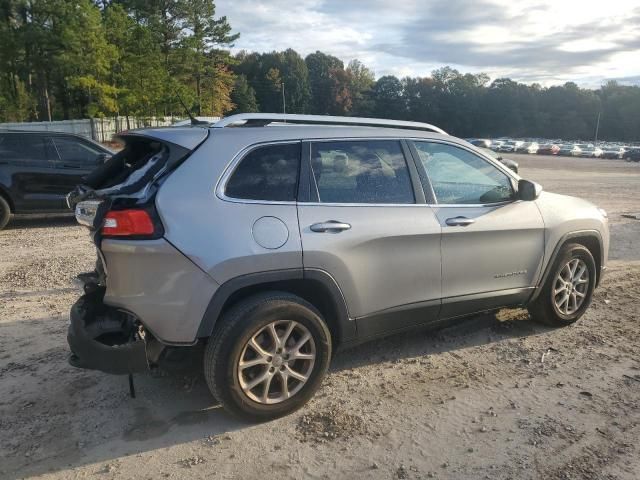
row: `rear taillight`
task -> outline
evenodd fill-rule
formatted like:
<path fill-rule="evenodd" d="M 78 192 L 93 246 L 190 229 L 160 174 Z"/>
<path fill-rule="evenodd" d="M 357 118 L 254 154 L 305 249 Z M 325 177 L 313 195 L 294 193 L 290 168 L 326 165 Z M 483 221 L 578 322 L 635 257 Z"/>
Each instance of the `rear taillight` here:
<path fill-rule="evenodd" d="M 126 209 L 124 210 L 113 210 L 108 212 L 105 217 L 102 229 L 102 236 L 135 237 L 155 236 L 156 231 L 156 227 L 152 218 L 148 211 L 140 209 Z"/>

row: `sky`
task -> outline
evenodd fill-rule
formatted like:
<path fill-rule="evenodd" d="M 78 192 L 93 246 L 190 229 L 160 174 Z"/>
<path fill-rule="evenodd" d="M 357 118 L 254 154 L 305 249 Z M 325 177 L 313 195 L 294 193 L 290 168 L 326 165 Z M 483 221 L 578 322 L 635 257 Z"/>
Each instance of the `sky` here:
<path fill-rule="evenodd" d="M 334 55 L 345 62 L 357 58 L 374 71 L 377 78 L 384 75 L 409 76 L 428 76 L 434 69 L 449 65 L 465 73 L 488 73 L 492 79 L 506 77 L 527 83 L 538 83 L 547 86 L 573 81 L 584 87 L 597 87 L 611 78 L 623 83 L 640 85 L 640 0 L 321 0 L 217 0 L 217 15 L 226 15 L 234 30 L 241 33 L 232 51 L 246 50 L 262 52 L 292 48 L 304 56 L 317 50 Z"/>

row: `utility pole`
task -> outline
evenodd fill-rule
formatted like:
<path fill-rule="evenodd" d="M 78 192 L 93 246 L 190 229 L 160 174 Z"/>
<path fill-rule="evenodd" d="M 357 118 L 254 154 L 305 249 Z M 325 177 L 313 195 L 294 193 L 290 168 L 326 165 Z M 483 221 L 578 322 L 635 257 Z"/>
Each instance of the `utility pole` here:
<path fill-rule="evenodd" d="M 284 82 L 281 83 L 282 89 L 282 102 L 283 114 L 286 114 L 286 110 L 285 93 L 285 86 Z"/>
<path fill-rule="evenodd" d="M 597 146 L 598 136 L 599 127 L 600 121 L 601 112 L 598 112 L 597 119 L 596 127 L 595 132 L 595 138 L 594 145 Z"/>

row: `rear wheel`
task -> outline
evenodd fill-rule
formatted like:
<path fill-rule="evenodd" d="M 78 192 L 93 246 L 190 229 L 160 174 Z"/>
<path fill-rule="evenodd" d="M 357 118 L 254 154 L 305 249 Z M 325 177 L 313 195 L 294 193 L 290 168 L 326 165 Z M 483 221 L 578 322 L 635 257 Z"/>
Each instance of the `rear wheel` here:
<path fill-rule="evenodd" d="M 542 323 L 552 326 L 564 326 L 573 323 L 582 316 L 590 304 L 596 281 L 596 265 L 591 253 L 585 246 L 578 244 L 568 244 L 563 247 L 559 254 L 551 272 L 538 297 L 529 308 L 533 319 Z"/>
<path fill-rule="evenodd" d="M 11 216 L 11 212 L 10 207 L 8 203 L 4 197 L 0 196 L 0 231 L 7 225 L 9 221 Z"/>
<path fill-rule="evenodd" d="M 213 394 L 227 410 L 241 417 L 255 421 L 265 421 L 291 413 L 306 403 L 319 387 L 328 367 L 331 354 L 331 339 L 329 331 L 319 312 L 310 304 L 297 296 L 285 293 L 274 292 L 255 296 L 240 302 L 224 314 L 220 320 L 221 327 L 208 342 L 204 355 L 206 381 Z"/>

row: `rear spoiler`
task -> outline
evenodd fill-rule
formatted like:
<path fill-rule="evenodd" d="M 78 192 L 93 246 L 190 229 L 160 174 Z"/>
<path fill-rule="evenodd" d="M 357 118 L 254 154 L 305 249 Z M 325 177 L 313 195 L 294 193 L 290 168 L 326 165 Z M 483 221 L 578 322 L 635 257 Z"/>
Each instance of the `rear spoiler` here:
<path fill-rule="evenodd" d="M 165 127 L 163 128 L 155 128 L 128 130 L 120 133 L 116 136 L 124 140 L 128 137 L 137 136 L 172 144 L 191 151 L 198 147 L 209 135 L 209 128 L 179 127 Z"/>

